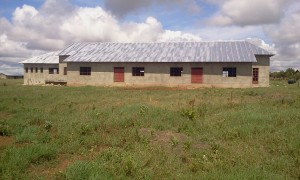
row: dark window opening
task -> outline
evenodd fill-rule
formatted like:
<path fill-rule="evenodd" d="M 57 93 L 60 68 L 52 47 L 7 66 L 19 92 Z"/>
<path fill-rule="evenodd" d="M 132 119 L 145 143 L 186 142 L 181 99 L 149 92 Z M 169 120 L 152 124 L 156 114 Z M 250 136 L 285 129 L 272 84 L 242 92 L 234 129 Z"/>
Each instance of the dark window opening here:
<path fill-rule="evenodd" d="M 234 67 L 224 67 L 223 70 L 223 77 L 236 77 L 236 68 Z"/>
<path fill-rule="evenodd" d="M 43 73 L 43 68 L 40 68 L 40 72 Z"/>
<path fill-rule="evenodd" d="M 59 69 L 57 68 L 49 68 L 49 74 L 59 74 Z"/>
<path fill-rule="evenodd" d="M 27 74 L 28 72 L 28 68 L 26 66 L 25 71 Z"/>
<path fill-rule="evenodd" d="M 33 68 L 31 68 L 31 73 L 33 73 Z"/>
<path fill-rule="evenodd" d="M 132 76 L 144 76 L 144 67 L 133 67 L 132 70 Z"/>
<path fill-rule="evenodd" d="M 35 73 L 38 73 L 38 68 L 36 66 L 35 71 Z"/>
<path fill-rule="evenodd" d="M 171 67 L 170 70 L 170 76 L 182 76 L 183 68 L 181 67 Z"/>
<path fill-rule="evenodd" d="M 259 76 L 259 68 L 253 68 L 253 74 L 252 79 L 253 77 L 252 81 L 253 79 L 253 84 L 258 84 Z"/>
<path fill-rule="evenodd" d="M 64 75 L 67 75 L 67 67 L 64 67 Z"/>
<path fill-rule="evenodd" d="M 80 67 L 80 75 L 91 75 L 91 67 Z"/>

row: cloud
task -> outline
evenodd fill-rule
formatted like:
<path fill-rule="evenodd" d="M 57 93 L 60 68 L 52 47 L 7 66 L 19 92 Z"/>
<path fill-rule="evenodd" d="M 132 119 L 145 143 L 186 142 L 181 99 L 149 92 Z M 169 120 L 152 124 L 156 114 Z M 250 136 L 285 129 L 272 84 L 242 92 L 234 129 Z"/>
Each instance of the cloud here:
<path fill-rule="evenodd" d="M 72 5 L 66 0 L 47 0 L 40 9 L 35 9 L 33 6 L 25 5 L 16 8 L 11 23 L 2 17 L 0 20 L 0 24 L 7 28 L 5 32 L 8 40 L 22 43 L 28 49 L 49 51 L 62 49 L 67 45 L 73 42 L 86 41 L 106 41 L 125 42 L 148 41 L 154 41 L 169 40 L 173 40 L 171 36 L 168 40 L 164 34 L 166 33 L 170 34 L 172 31 L 164 29 L 159 21 L 153 17 L 148 17 L 143 23 L 127 22 L 121 23 L 111 14 L 100 7 L 95 7 L 91 8 L 85 7 L 77 7 Z M 179 30 L 175 39 L 190 40 L 194 37 L 198 39 L 200 38 L 186 33 L 181 33 Z M 177 0 L 178 2 L 183 0 Z"/>
<path fill-rule="evenodd" d="M 220 11 L 216 13 L 213 17 L 208 20 L 208 23 L 212 25 L 222 26 L 235 25 L 241 26 L 254 25 L 260 25 L 276 23 L 280 21 L 281 17 L 286 9 L 292 2 L 296 2 L 296 0 L 275 0 L 277 1 L 271 0 L 248 0 L 250 1 L 242 0 L 221 0 L 219 1 L 215 1 L 220 7 Z"/>
<path fill-rule="evenodd" d="M 263 41 L 256 39 L 251 39 L 250 41 L 255 44 L 265 48 L 275 54 L 271 59 L 271 70 L 281 70 L 290 67 L 300 69 L 300 33 L 298 33 L 300 26 L 300 2 L 296 0 L 263 0 L 265 1 L 257 0 L 246 1 L 236 0 L 213 0 L 209 3 L 213 3 L 220 8 L 214 15 L 206 20 L 211 27 L 203 28 L 206 29 L 212 29 L 212 31 L 207 33 L 208 35 L 212 33 L 217 35 L 214 37 L 218 37 L 221 35 L 227 36 L 233 33 L 233 37 L 238 37 L 234 33 L 239 32 L 239 28 L 247 37 L 264 37 L 273 44 L 268 47 Z M 261 34 L 253 33 L 259 32 L 260 30 Z M 216 32 L 220 31 L 220 33 Z"/>
<path fill-rule="evenodd" d="M 265 42 L 264 40 L 256 38 L 247 38 L 246 41 L 247 41 L 266 50 L 274 54 L 276 54 L 277 53 L 275 48 L 275 44 L 270 45 Z"/>
<path fill-rule="evenodd" d="M 14 57 L 18 58 L 23 57 L 23 58 L 30 57 L 30 56 L 32 53 L 32 51 L 27 49 L 26 47 L 26 43 L 16 42 L 8 39 L 7 35 L 6 34 L 2 34 L 1 36 L 0 34 L 0 58 Z"/>
<path fill-rule="evenodd" d="M 62 49 L 71 43 L 76 42 L 98 41 L 105 42 L 109 41 L 120 42 L 138 42 L 175 41 L 200 40 L 201 38 L 195 35 L 178 31 L 173 31 L 164 29 L 161 23 L 154 17 L 147 17 L 144 22 L 137 23 L 131 21 L 125 22 L 121 22 L 112 14 L 99 7 L 80 7 L 70 4 L 68 0 L 46 0 L 39 10 L 29 5 L 25 5 L 16 8 L 12 15 L 12 20 L 10 21 L 2 17 L 0 19 L 0 61 L 7 61 L 18 62 L 27 58 L 49 51 L 54 51 Z M 178 3 L 184 0 L 176 0 Z"/>
<path fill-rule="evenodd" d="M 18 64 L 7 62 L 4 61 L 4 62 L 0 60 L 0 72 L 5 74 L 8 75 L 19 75 L 23 74 L 23 68 L 21 64 Z"/>
<path fill-rule="evenodd" d="M 274 58 L 277 63 L 276 66 L 280 66 L 284 69 L 286 66 L 291 67 L 295 67 L 300 69 L 300 33 L 298 33 L 300 28 L 300 2 L 294 4 L 289 11 L 287 11 L 285 15 L 280 22 L 280 23 L 272 25 L 264 26 L 264 31 L 266 34 L 276 45 L 275 47 L 278 53 L 278 55 Z"/>
<path fill-rule="evenodd" d="M 104 3 L 105 7 L 114 14 L 118 16 L 118 17 L 122 17 L 130 13 L 139 11 L 143 9 L 145 9 L 155 4 L 160 6 L 164 5 L 168 5 L 169 7 L 175 5 L 174 7 L 178 7 L 182 6 L 185 9 L 190 13 L 197 13 L 201 10 L 196 1 L 197 0 L 105 0 Z"/>
<path fill-rule="evenodd" d="M 105 11 L 101 7 L 91 8 L 84 8 L 80 7 L 82 8 L 77 9 L 73 16 L 70 17 L 64 21 L 60 27 L 61 32 L 64 39 L 68 42 L 72 40 L 79 41 L 102 41 L 125 42 L 147 42 L 164 41 L 185 40 L 185 41 L 194 39 L 199 41 L 200 37 L 179 31 L 164 30 L 161 23 L 153 17 L 148 17 L 143 23 L 129 22 L 119 23 L 115 17 L 111 14 Z M 175 36 L 168 36 L 168 34 L 172 33 L 177 35 Z M 91 27 L 93 28 L 86 28 Z"/>

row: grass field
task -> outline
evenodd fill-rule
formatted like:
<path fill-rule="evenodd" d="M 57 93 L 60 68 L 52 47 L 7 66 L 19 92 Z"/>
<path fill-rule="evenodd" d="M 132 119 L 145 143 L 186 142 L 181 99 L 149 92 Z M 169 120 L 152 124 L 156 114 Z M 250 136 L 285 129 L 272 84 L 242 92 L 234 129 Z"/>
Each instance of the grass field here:
<path fill-rule="evenodd" d="M 280 81 L 271 82 L 271 88 L 231 89 L 215 89 L 217 88 L 187 90 L 172 88 L 156 87 L 144 89 L 100 87 L 29 86 L 23 86 L 21 80 L 0 80 L 0 179 L 158 179 L 299 179 L 300 175 L 300 88 L 296 84 L 290 85 Z"/>

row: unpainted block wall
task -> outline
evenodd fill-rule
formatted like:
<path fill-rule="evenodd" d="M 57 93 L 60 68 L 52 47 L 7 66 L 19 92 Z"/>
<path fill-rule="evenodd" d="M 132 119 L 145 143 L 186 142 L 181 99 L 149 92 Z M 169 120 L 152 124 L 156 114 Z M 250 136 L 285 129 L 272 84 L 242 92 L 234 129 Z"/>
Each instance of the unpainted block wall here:
<path fill-rule="evenodd" d="M 63 75 L 63 69 L 62 69 L 58 67 L 61 65 L 57 64 L 25 64 L 24 67 L 24 84 L 26 85 L 30 85 L 45 84 L 46 81 L 58 82 L 59 81 L 64 81 L 66 82 L 67 77 Z M 60 74 L 49 74 L 49 68 L 59 68 L 59 73 Z M 35 68 L 38 68 L 38 72 L 35 71 Z M 43 73 L 41 73 L 41 68 L 43 68 Z M 28 72 L 25 71 L 26 68 L 28 68 Z M 33 68 L 33 72 L 31 72 L 31 68 Z"/>
<path fill-rule="evenodd" d="M 104 85 L 113 86 L 154 86 L 158 85 L 165 86 L 182 86 L 205 87 L 252 87 L 252 63 L 68 63 L 68 76 L 67 85 L 97 85 L 106 86 Z M 191 83 L 191 67 L 203 67 L 203 83 L 197 84 Z M 124 67 L 125 72 L 124 77 L 124 82 L 115 83 L 113 78 L 114 67 Z M 223 67 L 237 67 L 237 77 L 222 77 L 222 73 Z M 170 67 L 183 67 L 183 73 L 181 77 L 170 77 Z M 145 75 L 140 77 L 138 76 L 132 76 L 132 67 L 145 67 Z M 79 75 L 79 71 L 80 67 L 92 67 L 92 72 L 90 76 Z"/>
<path fill-rule="evenodd" d="M 269 83 L 270 65 L 270 58 L 267 56 L 256 56 L 257 62 L 252 64 L 253 69 L 254 68 L 258 68 L 259 70 L 259 77 L 258 84 L 253 84 L 253 87 L 269 87 Z"/>

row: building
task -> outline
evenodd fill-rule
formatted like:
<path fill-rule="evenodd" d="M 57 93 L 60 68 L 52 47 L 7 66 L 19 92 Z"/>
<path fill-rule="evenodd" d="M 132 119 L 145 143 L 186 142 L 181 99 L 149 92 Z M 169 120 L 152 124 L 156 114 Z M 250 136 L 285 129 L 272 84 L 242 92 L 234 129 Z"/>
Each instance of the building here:
<path fill-rule="evenodd" d="M 217 42 L 171 42 L 149 43 L 75 43 L 59 52 L 54 52 L 50 53 L 23 61 L 25 71 L 24 76 L 24 84 L 66 83 L 68 85 L 125 86 L 181 86 L 204 87 L 265 87 L 269 86 L 269 75 L 270 57 L 274 55 L 261 48 L 246 41 L 219 41 Z"/>
<path fill-rule="evenodd" d="M 0 73 L 0 79 L 6 79 L 6 75 L 2 73 Z"/>
<path fill-rule="evenodd" d="M 7 74 L 0 73 L 0 79 L 23 79 L 23 75 L 5 75 Z"/>

